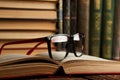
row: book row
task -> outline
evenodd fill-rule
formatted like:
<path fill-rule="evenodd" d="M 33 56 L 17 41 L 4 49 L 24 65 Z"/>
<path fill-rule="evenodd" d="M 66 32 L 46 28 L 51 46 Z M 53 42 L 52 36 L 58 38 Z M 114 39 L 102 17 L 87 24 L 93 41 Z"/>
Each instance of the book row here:
<path fill-rule="evenodd" d="M 108 59 L 115 59 L 119 60 L 120 58 L 120 10 L 120 5 L 119 7 L 120 1 L 118 0 L 78 0 L 78 28 L 79 32 L 85 33 L 86 35 L 86 39 L 85 43 L 86 47 L 86 53 L 91 55 L 100 57 Z"/>

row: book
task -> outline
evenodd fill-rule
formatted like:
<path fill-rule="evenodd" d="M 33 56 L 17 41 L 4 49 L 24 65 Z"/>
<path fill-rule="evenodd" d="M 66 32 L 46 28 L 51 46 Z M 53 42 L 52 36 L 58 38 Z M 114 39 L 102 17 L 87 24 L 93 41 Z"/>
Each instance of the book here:
<path fill-rule="evenodd" d="M 113 34 L 114 20 L 114 10 L 115 0 L 103 0 L 103 8 L 102 23 L 102 29 L 101 44 L 101 57 L 109 59 L 112 59 L 112 47 L 113 43 L 112 45 Z"/>
<path fill-rule="evenodd" d="M 114 17 L 114 23 L 113 36 L 113 41 L 112 54 L 112 59 L 119 60 L 120 60 L 120 13 L 119 8 L 120 10 L 120 4 L 119 6 L 120 2 L 119 0 L 115 0 L 115 4 Z"/>
<path fill-rule="evenodd" d="M 38 1 L 47 1 L 50 2 L 48 1 L 55 2 L 59 0 L 35 0 Z"/>
<path fill-rule="evenodd" d="M 90 15 L 89 22 L 90 20 L 89 25 L 90 25 L 89 30 L 89 54 L 94 56 L 98 56 L 99 58 L 100 54 L 100 50 L 101 38 L 101 33 L 102 19 L 102 6 L 103 0 L 90 0 Z"/>
<path fill-rule="evenodd" d="M 57 30 L 58 32 L 56 33 L 63 34 L 63 0 L 59 0 L 58 3 L 58 17 Z M 62 44 L 57 44 L 57 50 L 61 50 L 62 48 Z"/>
<path fill-rule="evenodd" d="M 72 34 L 72 35 L 76 33 L 77 33 L 77 28 L 76 30 L 77 24 L 77 0 L 64 0 L 63 3 L 63 33 Z"/>
<path fill-rule="evenodd" d="M 30 1 L 26 0 L 10 0 L 12 1 L 8 0 L 1 0 L 0 3 L 0 8 L 4 8 L 7 9 L 5 8 L 19 9 L 35 9 L 33 10 L 38 9 L 51 10 L 56 10 L 56 6 L 57 0 L 53 2 L 54 1 L 49 1 L 35 0 L 28 0 Z M 46 7 L 46 5 L 47 5 L 47 6 Z"/>
<path fill-rule="evenodd" d="M 4 54 L 0 55 L 0 79 L 5 79 L 5 78 L 9 79 L 14 78 L 28 77 L 35 76 L 43 77 L 47 76 L 58 75 L 58 74 L 62 76 L 63 75 L 72 75 L 89 74 L 120 74 L 120 68 L 119 70 L 120 64 L 120 62 L 116 61 L 109 60 L 96 57 L 87 55 L 83 55 L 80 57 L 74 57 L 74 54 L 70 53 L 68 57 L 65 59 L 61 61 L 56 61 L 48 57 L 48 53 L 45 53 L 41 54 L 37 54 L 33 56 L 32 55 L 16 54 Z M 59 51 L 61 52 L 56 52 L 52 53 L 58 58 L 59 58 L 64 54 L 62 54 L 63 52 Z"/>
<path fill-rule="evenodd" d="M 63 34 L 67 34 L 70 35 L 70 4 L 71 0 L 64 0 L 63 3 L 63 32 L 62 30 Z M 63 45 L 64 47 L 63 43 L 61 46 L 61 50 L 64 50 Z"/>
<path fill-rule="evenodd" d="M 42 1 L 42 2 L 57 2 L 58 0 L 29 0 L 29 1 Z M 20 1 L 20 0 L 11 0 L 11 1 Z M 23 1 L 28 1 L 28 0 L 23 0 Z M 5 1 L 9 1 L 9 0 L 5 0 Z M 22 0 L 21 0 L 22 1 Z"/>
<path fill-rule="evenodd" d="M 1 30 L 0 33 L 0 39 L 2 40 L 6 40 L 4 39 L 9 40 L 18 40 L 27 39 L 38 38 L 48 36 L 55 34 L 55 32 L 49 31 L 15 31 L 17 30 L 14 31 L 10 30 L 12 31 L 7 31 Z"/>
<path fill-rule="evenodd" d="M 13 9 L 0 9 L 0 18 L 7 19 L 41 19 L 45 20 L 43 19 L 48 20 L 56 20 L 57 18 L 57 14 L 56 10 L 50 10 L 52 11 L 46 10 L 23 10 L 15 9 L 17 10 Z"/>
<path fill-rule="evenodd" d="M 70 1 L 72 0 L 64 0 L 63 3 L 63 33 L 70 34 Z"/>
<path fill-rule="evenodd" d="M 78 15 L 77 22 L 78 20 L 77 25 L 77 29 L 79 33 L 81 33 L 85 34 L 85 54 L 89 54 L 89 19 L 90 5 L 90 0 L 78 0 L 78 9 L 77 7 L 78 12 L 77 10 L 78 14 L 77 12 Z"/>
<path fill-rule="evenodd" d="M 0 19 L 0 23 L 1 25 L 0 30 L 20 30 L 18 31 L 23 30 L 28 30 L 26 31 L 30 30 L 34 30 L 39 31 L 37 30 L 50 31 L 56 31 L 56 21 L 52 21 L 50 20 L 46 21 L 38 20 L 23 20 L 19 19 L 21 20 L 17 19 L 11 19 L 13 20 L 7 19 Z"/>
<path fill-rule="evenodd" d="M 77 33 L 77 6 L 78 0 L 70 0 L 70 30 L 69 28 L 70 32 L 71 36 L 72 35 L 76 33 Z"/>
<path fill-rule="evenodd" d="M 58 21 L 59 19 L 58 26 L 58 33 L 63 33 L 63 0 L 59 0 L 59 2 L 58 6 L 59 4 L 58 8 L 59 12 L 58 10 Z"/>

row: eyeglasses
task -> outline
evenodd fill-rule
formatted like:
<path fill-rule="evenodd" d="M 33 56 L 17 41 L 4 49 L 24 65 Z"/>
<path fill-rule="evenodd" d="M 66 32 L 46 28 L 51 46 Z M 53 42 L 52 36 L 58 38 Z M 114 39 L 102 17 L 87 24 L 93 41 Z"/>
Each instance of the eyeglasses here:
<path fill-rule="evenodd" d="M 68 55 L 68 53 L 72 53 L 77 57 L 83 56 L 82 55 L 84 52 L 84 47 L 85 35 L 81 33 L 78 33 L 73 35 L 62 34 L 58 34 L 50 36 L 39 38 L 32 39 L 26 40 L 17 41 L 13 42 L 9 42 L 2 45 L 0 49 L 0 54 L 1 54 L 4 47 L 8 45 L 19 44 L 27 43 L 38 42 L 34 47 L 29 50 L 26 54 L 29 55 L 41 44 L 47 42 L 48 49 L 48 53 L 49 57 L 56 60 L 60 60 L 65 59 Z M 53 55 L 55 55 L 58 53 L 53 53 L 53 52 L 51 48 L 51 44 L 57 45 L 61 44 L 64 51 L 65 50 L 66 50 L 65 53 L 61 52 L 63 53 L 58 55 L 62 56 L 61 55 L 63 56 L 61 58 L 57 58 Z M 76 51 L 77 46 L 76 48 L 76 46 L 78 43 L 76 45 L 76 41 L 80 41 L 81 42 L 81 46 L 80 50 L 81 48 L 81 53 L 79 52 L 78 54 Z"/>

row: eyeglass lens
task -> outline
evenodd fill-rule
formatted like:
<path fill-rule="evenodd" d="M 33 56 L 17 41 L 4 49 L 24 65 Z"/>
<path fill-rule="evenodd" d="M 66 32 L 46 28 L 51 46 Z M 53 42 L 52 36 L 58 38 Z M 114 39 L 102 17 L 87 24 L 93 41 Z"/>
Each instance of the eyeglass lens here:
<path fill-rule="evenodd" d="M 60 54 L 61 53 L 58 54 L 54 52 L 51 50 L 52 55 L 53 59 L 59 60 L 58 59 L 60 60 L 65 58 L 63 57 L 65 57 L 67 52 L 66 51 L 70 52 L 75 53 L 76 50 L 78 50 L 78 44 L 77 46 L 78 42 L 80 42 L 80 38 L 79 34 L 76 34 L 71 37 L 67 35 L 56 35 L 51 37 L 51 43 L 57 45 L 55 46 L 60 45 L 62 45 L 62 51 L 64 51 Z M 59 58 L 55 56 L 55 55 L 59 55 Z M 75 56 L 77 56 L 77 54 L 76 52 Z M 80 53 L 78 55 L 82 55 Z M 80 52 L 80 48 L 79 50 Z M 73 40 L 73 41 L 72 42 L 72 40 Z"/>

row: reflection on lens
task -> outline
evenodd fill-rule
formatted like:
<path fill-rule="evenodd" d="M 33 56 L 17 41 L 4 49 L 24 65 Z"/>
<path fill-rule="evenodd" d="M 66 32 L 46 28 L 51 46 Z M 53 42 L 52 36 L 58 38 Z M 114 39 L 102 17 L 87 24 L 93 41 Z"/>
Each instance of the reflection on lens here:
<path fill-rule="evenodd" d="M 80 37 L 78 33 L 72 36 L 74 36 L 74 41 L 80 41 Z"/>
<path fill-rule="evenodd" d="M 64 59 L 64 58 L 66 54 L 66 42 L 58 42 L 60 43 L 56 43 L 56 45 L 62 45 L 61 49 L 62 51 L 61 53 L 61 51 L 55 55 L 59 55 L 59 58 L 55 58 L 57 57 L 55 56 L 52 57 L 56 60 L 59 60 Z M 52 51 L 52 53 L 53 53 L 53 52 Z"/>
<path fill-rule="evenodd" d="M 52 55 L 53 59 L 56 60 L 63 60 L 66 54 L 66 51 L 60 51 L 54 52 L 53 50 Z"/>
<path fill-rule="evenodd" d="M 67 40 L 67 36 L 53 36 L 51 39 L 51 41 L 55 43 L 58 42 L 66 42 Z"/>

